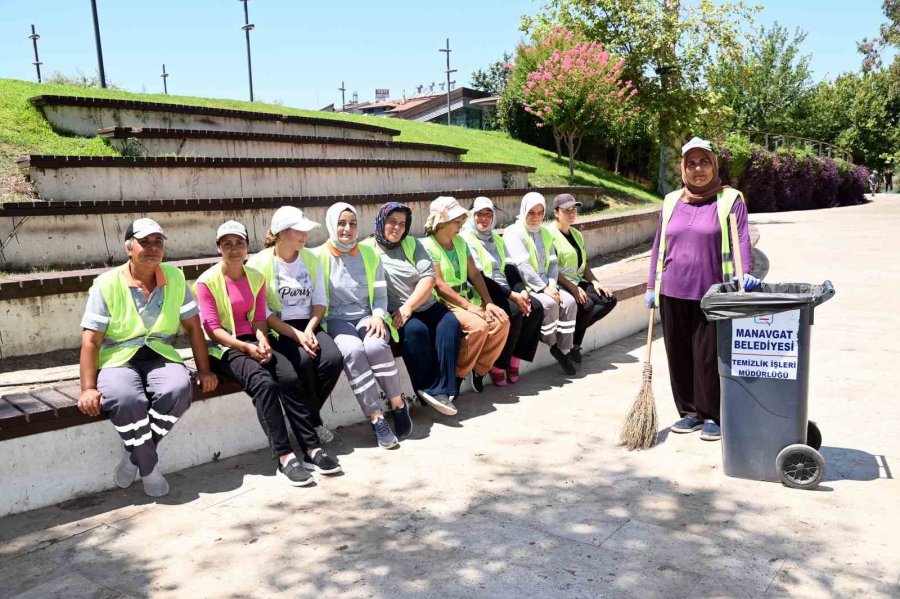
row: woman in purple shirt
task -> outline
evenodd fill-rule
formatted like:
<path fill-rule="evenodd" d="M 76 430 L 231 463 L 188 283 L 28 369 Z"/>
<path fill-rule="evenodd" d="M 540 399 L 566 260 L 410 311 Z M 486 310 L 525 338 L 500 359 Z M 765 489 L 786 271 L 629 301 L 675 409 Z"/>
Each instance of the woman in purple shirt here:
<path fill-rule="evenodd" d="M 711 286 L 731 279 L 733 273 L 728 226 L 724 227 L 727 245 L 723 245 L 723 226 L 732 212 L 737 217 L 740 252 L 743 258 L 744 288 L 749 291 L 761 282 L 749 274 L 752 265 L 747 208 L 740 192 L 721 184 L 716 157 L 708 141 L 693 137 L 682 149 L 681 171 L 684 188 L 667 194 L 653 247 L 646 297 L 648 308 L 657 306 L 660 312 L 674 400 L 681 418 L 671 426 L 672 433 L 687 433 L 700 430 L 703 440 L 719 440 L 720 392 L 717 362 L 716 323 L 707 321 L 700 308 L 700 300 Z"/>

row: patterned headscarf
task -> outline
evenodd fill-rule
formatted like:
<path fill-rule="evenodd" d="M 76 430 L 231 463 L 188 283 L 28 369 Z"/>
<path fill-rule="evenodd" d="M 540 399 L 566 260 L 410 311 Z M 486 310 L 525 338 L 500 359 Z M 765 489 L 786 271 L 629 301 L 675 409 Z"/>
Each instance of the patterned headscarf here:
<path fill-rule="evenodd" d="M 392 201 L 384 204 L 379 211 L 376 217 L 373 234 L 378 244 L 384 248 L 390 250 L 400 246 L 402 242 L 408 235 L 411 227 L 412 215 L 411 209 L 401 203 Z M 388 241 L 384 234 L 386 221 L 392 212 L 403 212 L 406 216 L 406 226 L 400 240 L 396 243 Z"/>

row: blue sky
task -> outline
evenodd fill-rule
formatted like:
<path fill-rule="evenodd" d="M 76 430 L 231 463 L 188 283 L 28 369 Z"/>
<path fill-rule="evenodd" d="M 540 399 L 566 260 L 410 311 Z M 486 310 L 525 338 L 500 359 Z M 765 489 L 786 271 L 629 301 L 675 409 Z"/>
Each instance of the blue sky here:
<path fill-rule="evenodd" d="M 415 86 L 443 80 L 444 56 L 436 51 L 450 37 L 457 84 L 468 84 L 471 71 L 499 58 L 504 50 L 512 50 L 520 39 L 519 15 L 535 12 L 540 4 L 529 0 L 457 0 L 453 2 L 398 0 L 388 3 L 353 0 L 330 3 L 305 0 L 250 0 L 250 17 L 257 29 L 251 33 L 256 99 L 316 109 L 332 102 L 340 103 L 340 82 L 346 81 L 348 100 L 354 90 L 362 100 L 372 99 L 375 88 L 389 88 L 392 96 L 414 93 Z M 97 0 L 107 79 L 130 91 L 162 92 L 161 65 L 166 63 L 171 94 L 248 99 L 242 4 L 237 0 Z M 96 60 L 89 0 L 0 0 L 0 77 L 35 80 L 29 36 L 31 22 L 42 37 L 39 46 L 45 76 L 57 70 L 68 74 L 96 72 Z M 776 21 L 790 28 L 801 27 L 809 33 L 803 51 L 812 55 L 812 66 L 816 79 L 857 69 L 861 60 L 854 43 L 866 36 L 873 36 L 883 19 L 880 0 L 765 0 L 757 23 L 770 24 Z"/>

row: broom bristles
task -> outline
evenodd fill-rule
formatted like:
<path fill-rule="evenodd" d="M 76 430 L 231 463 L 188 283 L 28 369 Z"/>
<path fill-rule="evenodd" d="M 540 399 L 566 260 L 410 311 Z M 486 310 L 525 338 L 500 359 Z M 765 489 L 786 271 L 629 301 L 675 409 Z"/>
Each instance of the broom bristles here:
<path fill-rule="evenodd" d="M 620 434 L 620 443 L 630 450 L 641 449 L 649 449 L 655 445 L 657 438 L 657 430 L 658 426 L 656 408 L 652 390 L 652 367 L 649 362 L 644 364 L 642 386 L 627 415 Z"/>

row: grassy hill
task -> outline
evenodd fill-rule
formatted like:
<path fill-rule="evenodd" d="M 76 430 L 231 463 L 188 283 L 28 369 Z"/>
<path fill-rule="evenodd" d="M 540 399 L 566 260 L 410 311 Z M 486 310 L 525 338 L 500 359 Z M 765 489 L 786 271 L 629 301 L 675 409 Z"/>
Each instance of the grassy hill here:
<path fill-rule="evenodd" d="M 28 102 L 28 98 L 40 94 L 72 95 L 175 103 L 328 118 L 360 122 L 393 128 L 401 131 L 400 141 L 440 144 L 468 149 L 463 161 L 511 163 L 536 167 L 537 171 L 529 177 L 533 185 L 568 185 L 568 169 L 565 160 L 557 160 L 555 154 L 510 138 L 507 134 L 378 117 L 339 114 L 299 109 L 258 102 L 152 94 L 139 94 L 122 91 L 34 83 L 0 78 L 0 201 L 14 200 L 23 191 L 12 159 L 27 154 L 86 155 L 119 155 L 100 138 L 87 138 L 64 136 L 55 133 L 39 111 Z M 659 202 L 659 198 L 649 190 L 629 180 L 597 167 L 577 161 L 575 179 L 577 185 L 600 186 L 606 188 L 613 203 L 628 206 Z"/>

